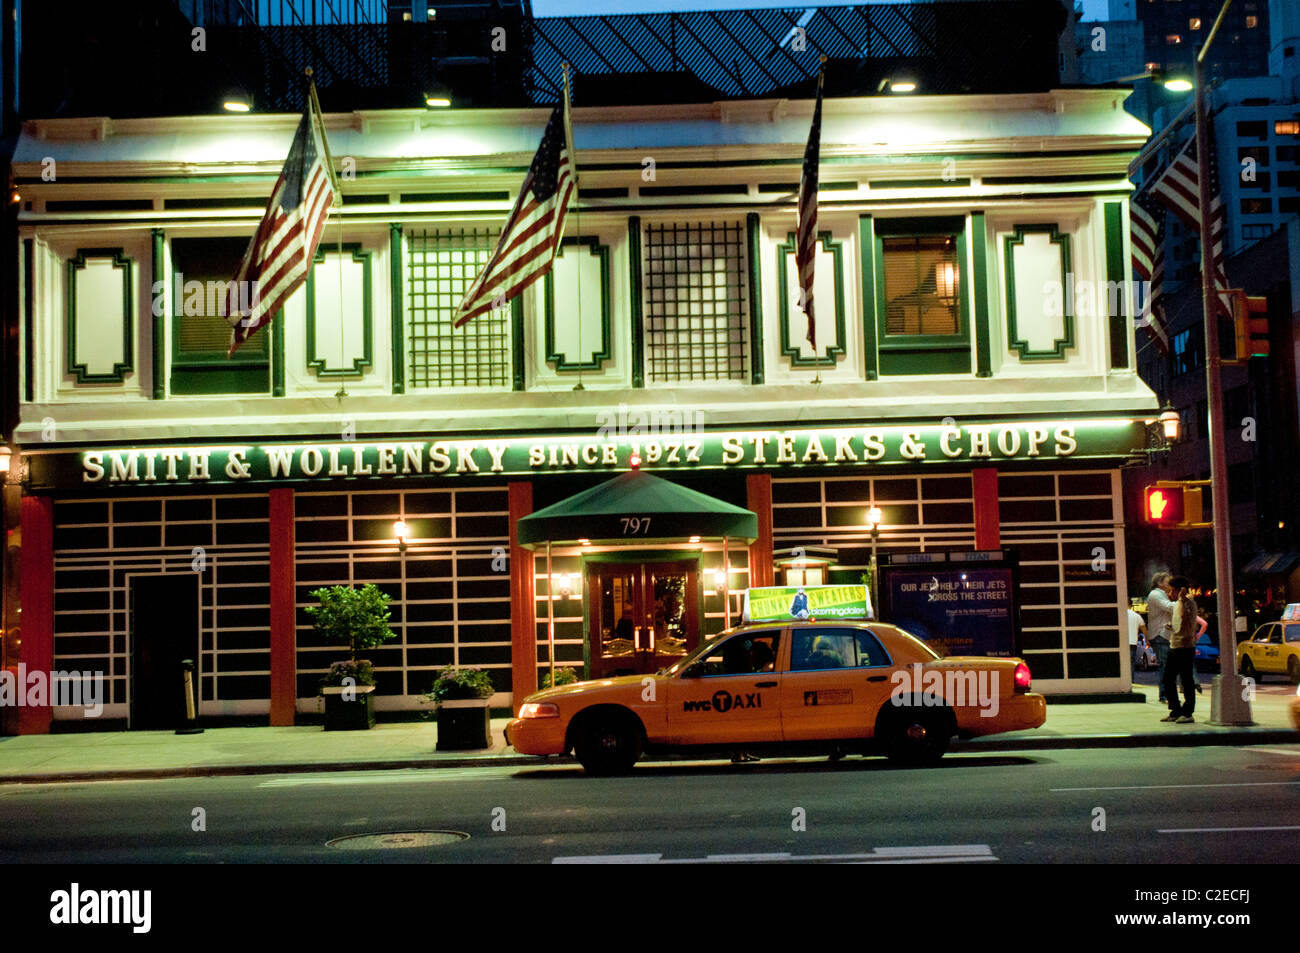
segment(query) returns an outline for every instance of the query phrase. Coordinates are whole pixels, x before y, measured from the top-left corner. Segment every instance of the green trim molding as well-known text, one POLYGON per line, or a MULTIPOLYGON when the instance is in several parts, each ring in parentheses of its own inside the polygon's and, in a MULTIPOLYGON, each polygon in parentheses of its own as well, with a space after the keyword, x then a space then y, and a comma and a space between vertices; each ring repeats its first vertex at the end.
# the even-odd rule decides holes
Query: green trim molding
POLYGON ((522 391, 526 389, 526 369, 523 297, 517 294, 510 302, 511 356, 512 391, 522 391))
MULTIPOLYGON (((331 249, 319 245, 306 279, 306 326, 305 343, 307 368, 319 378, 353 377, 362 375, 373 365, 372 284, 372 252, 363 251, 361 243, 343 243, 342 252, 350 253, 352 262, 362 266, 362 329, 363 343, 361 356, 352 358, 352 368, 344 367, 328 368, 325 359, 316 354, 316 265, 323 263, 329 253, 338 253, 338 245, 331 249)), ((282 390, 283 384, 281 366, 278 384, 282 390)))
MULTIPOLYGON (((548 270, 544 277, 544 307, 543 318, 546 361, 554 363, 556 372, 589 371, 599 371, 612 356, 612 315, 610 261, 609 245, 601 244, 595 236, 564 238, 562 247, 572 247, 580 251, 584 246, 598 262, 600 278, 601 331, 599 348, 592 350, 589 360, 568 361, 565 354, 557 351, 555 341, 555 310, 554 269, 548 270)), ((577 320, 582 321, 580 312, 577 320)), ((576 267, 581 270, 580 261, 576 267)))
POLYGON ((781 354, 789 358, 792 367, 816 367, 835 366, 840 356, 846 353, 846 342, 843 255, 843 243, 834 241, 831 231, 820 231, 817 236, 822 248, 833 256, 835 325, 836 335, 835 343, 825 349, 825 354, 812 357, 803 356, 799 347, 790 343, 790 329, 789 286, 787 276, 789 258, 795 254, 797 235, 793 231, 788 233, 787 241, 777 246, 777 266, 781 354))
POLYGON ((748 277, 750 328, 751 384, 758 385, 764 383, 763 315, 761 285, 761 249, 762 245, 761 218, 757 212, 749 212, 746 218, 748 253, 748 277))
POLYGON ((1018 352, 1020 361, 1041 361, 1064 360, 1066 350, 1075 347, 1075 317, 1072 311, 1072 295, 1069 289, 1072 272, 1069 234, 1059 233, 1057 224, 1014 225, 1014 233, 1004 236, 1004 247, 1006 282, 1006 300, 1008 327, 1008 348, 1018 352), (1014 248, 1023 246, 1027 234, 1047 234, 1050 243, 1060 247, 1059 258, 1061 268, 1062 334, 1055 338, 1053 347, 1048 350, 1036 350, 1020 335, 1016 303, 1016 284, 1014 264, 1014 248))
MULTIPOLYGON (((1104 208, 1105 216, 1106 254, 1107 280, 1124 288, 1128 288, 1127 257, 1124 253, 1122 202, 1107 202, 1104 208)), ((1112 369, 1130 367, 1129 350, 1130 329, 1127 314, 1127 301, 1130 295, 1126 294, 1120 313, 1109 315, 1109 332, 1112 369)))
POLYGON ((166 324, 165 309, 158 306, 157 295, 165 295, 165 235, 164 230, 156 228, 151 230, 151 279, 154 296, 152 313, 151 360, 153 381, 151 399, 161 400, 166 398, 166 371, 165 334, 166 324))
POLYGON ((971 217, 972 258, 976 347, 976 378, 991 378, 991 348, 992 330, 988 291, 987 227, 985 213, 981 211, 972 211, 971 217))
POLYGON ((123 247, 109 248, 78 248, 75 255, 67 261, 67 283, 65 299, 65 327, 66 353, 68 372, 75 375, 77 383, 124 383, 126 373, 133 373, 133 316, 134 308, 132 270, 133 260, 125 256, 123 247), (86 364, 77 360, 76 311, 77 307, 76 272, 85 268, 87 259, 110 259, 114 269, 122 269, 124 273, 122 283, 123 290, 122 309, 123 360, 114 364, 112 372, 91 373, 86 364))
POLYGON ((966 252, 966 223, 963 216, 929 217, 875 219, 873 252, 878 266, 874 271, 875 311, 877 315, 887 315, 883 242, 886 237, 926 236, 939 234, 955 236, 960 287, 959 302, 960 332, 951 335, 915 334, 891 334, 877 326, 878 339, 876 343, 882 376, 947 374, 968 376, 971 372, 971 283, 966 252))
POLYGON ((869 381, 878 380, 878 361, 875 283, 874 250, 875 241, 873 215, 866 214, 859 217, 859 231, 858 244, 860 264, 863 337, 864 378, 869 381))
POLYGON ((630 306, 631 314, 631 369, 632 387, 637 388, 644 388, 644 321, 641 250, 641 220, 639 216, 628 216, 629 277, 630 306))
POLYGON ((390 271, 391 369, 393 394, 401 394, 405 393, 404 367, 403 290, 402 261, 402 226, 398 223, 390 223, 390 245, 389 249, 390 271))

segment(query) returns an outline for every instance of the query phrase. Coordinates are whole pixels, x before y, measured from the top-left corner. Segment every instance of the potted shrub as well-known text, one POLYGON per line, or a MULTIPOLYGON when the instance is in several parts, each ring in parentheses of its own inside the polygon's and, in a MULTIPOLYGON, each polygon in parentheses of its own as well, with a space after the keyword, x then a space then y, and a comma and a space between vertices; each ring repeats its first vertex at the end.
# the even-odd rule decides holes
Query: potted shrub
MULTIPOLYGON (((580 680, 574 668, 570 667, 560 667, 555 670, 555 685, 560 686, 576 683, 580 680)), ((539 691, 552 687, 551 680, 551 675, 548 670, 541 680, 539 687, 539 691)))
POLYGON ((372 583, 358 589, 341 585, 318 589, 309 593, 321 603, 305 609, 313 619, 315 629, 329 641, 348 645, 351 656, 349 660, 334 663, 322 682, 321 692, 325 705, 325 730, 369 729, 374 723, 373 697, 375 690, 373 666, 369 660, 357 658, 359 651, 375 647, 395 637, 388 624, 391 613, 388 607, 389 597, 372 583))
POLYGON ((437 750, 469 750, 489 748, 492 744, 488 701, 494 690, 489 673, 480 669, 451 667, 437 673, 431 691, 423 697, 425 701, 435 704, 438 730, 437 750))

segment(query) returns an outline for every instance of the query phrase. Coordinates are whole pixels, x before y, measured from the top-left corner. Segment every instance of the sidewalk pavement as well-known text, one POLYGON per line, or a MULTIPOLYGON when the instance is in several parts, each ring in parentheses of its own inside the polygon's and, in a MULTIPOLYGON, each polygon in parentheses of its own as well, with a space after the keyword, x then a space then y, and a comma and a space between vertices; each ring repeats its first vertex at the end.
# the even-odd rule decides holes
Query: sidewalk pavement
MULTIPOLYGON (((493 748, 469 752, 437 752, 436 727, 433 721, 381 723, 368 731, 325 732, 320 726, 214 728, 192 736, 156 731, 91 732, 0 737, 0 783, 23 783, 408 768, 507 766, 571 763, 571 758, 542 760, 517 754, 505 745, 503 731, 508 719, 492 719, 493 748)), ((1288 705, 1296 696, 1290 689, 1258 693, 1252 708, 1257 725, 1249 727, 1221 727, 1209 725, 1210 691, 1198 697, 1197 721, 1189 726, 1159 722, 1166 708, 1156 702, 1154 686, 1134 685, 1134 691, 1147 695, 1147 703, 1052 704, 1049 697, 1047 723, 1036 729, 952 742, 951 753, 1063 748, 1279 744, 1300 744, 1300 735, 1289 722, 1288 705)))

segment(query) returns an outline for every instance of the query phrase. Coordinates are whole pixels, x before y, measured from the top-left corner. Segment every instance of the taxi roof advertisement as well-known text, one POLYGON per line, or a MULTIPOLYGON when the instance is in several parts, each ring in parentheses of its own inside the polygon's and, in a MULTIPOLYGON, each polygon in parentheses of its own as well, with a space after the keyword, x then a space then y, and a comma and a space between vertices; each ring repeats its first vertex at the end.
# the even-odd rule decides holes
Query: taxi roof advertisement
POLYGON ((742 618, 748 621, 780 621, 841 618, 848 619, 869 619, 874 617, 868 589, 861 585, 829 585, 821 586, 759 587, 746 590, 742 618))

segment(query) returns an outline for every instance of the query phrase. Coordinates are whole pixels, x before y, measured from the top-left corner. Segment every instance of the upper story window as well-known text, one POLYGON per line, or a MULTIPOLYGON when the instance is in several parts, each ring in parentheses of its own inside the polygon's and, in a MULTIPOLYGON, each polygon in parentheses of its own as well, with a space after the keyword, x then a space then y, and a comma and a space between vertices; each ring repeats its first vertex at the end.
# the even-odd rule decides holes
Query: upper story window
POLYGON ((1274 122, 1274 135, 1300 135, 1300 120, 1279 120, 1274 122))
POLYGON ((962 331, 959 304, 960 283, 955 234, 884 237, 882 243, 886 306, 885 335, 959 335, 962 331))
POLYGON ((464 294, 480 272, 496 244, 497 233, 489 229, 406 230, 403 237, 407 257, 406 378, 411 387, 505 386, 509 383, 511 343, 510 306, 484 313, 460 328, 454 328, 457 309, 464 294))
POLYGON ((874 303, 879 374, 971 374, 970 281, 965 266, 965 220, 960 216, 907 219, 879 219, 875 220, 874 288, 865 289, 869 301, 874 303))
MULTIPOLYGON (((226 293, 248 246, 247 237, 216 237, 212 238, 175 238, 171 240, 172 293, 171 298, 171 392, 180 395, 268 393, 270 389, 270 343, 276 324, 282 322, 281 314, 247 340, 231 358, 226 357, 232 338, 232 328, 226 316, 226 293)), ((236 289, 243 292, 242 304, 248 305, 252 289, 236 289)))
POLYGON ((681 224, 673 223, 646 226, 644 234, 644 306, 646 371, 651 382, 725 380, 745 380, 748 373, 748 318, 746 233, 742 221, 717 221, 681 224))

